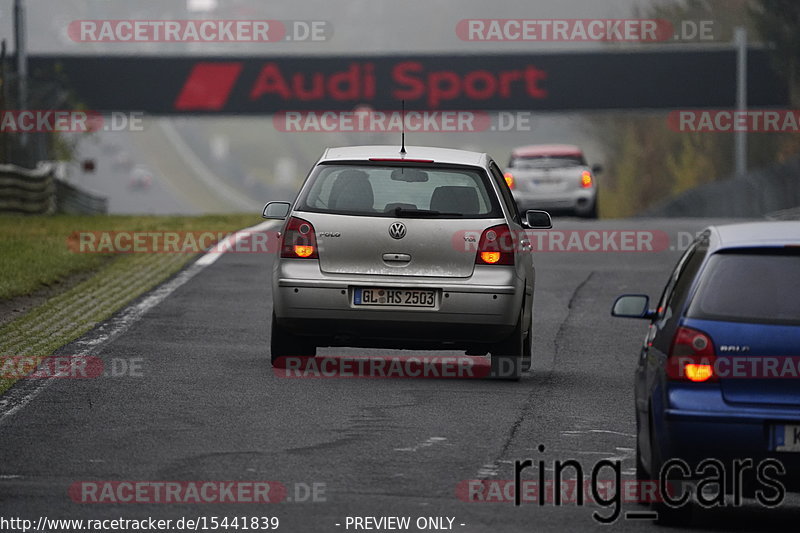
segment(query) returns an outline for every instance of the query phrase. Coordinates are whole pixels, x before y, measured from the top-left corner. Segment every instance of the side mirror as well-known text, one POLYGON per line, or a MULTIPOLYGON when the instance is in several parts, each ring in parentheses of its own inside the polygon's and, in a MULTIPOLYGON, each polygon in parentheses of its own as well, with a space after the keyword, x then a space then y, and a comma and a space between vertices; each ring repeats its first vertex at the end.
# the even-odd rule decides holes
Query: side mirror
POLYGON ((547 211, 533 210, 528 210, 525 214, 525 220, 528 227, 532 229, 552 229, 552 220, 550 215, 547 211))
POLYGON ((264 208, 261 216, 266 219, 271 219, 284 220, 288 215, 292 205, 288 202, 276 201, 267 203, 264 208))
POLYGON ((617 298, 612 308, 611 312, 612 316, 628 318, 650 319, 655 316, 655 312, 649 309, 649 297, 646 295, 624 295, 617 298))
POLYGON ((591 169, 593 174, 599 174, 603 172, 603 166, 599 164, 596 164, 591 167, 591 169))

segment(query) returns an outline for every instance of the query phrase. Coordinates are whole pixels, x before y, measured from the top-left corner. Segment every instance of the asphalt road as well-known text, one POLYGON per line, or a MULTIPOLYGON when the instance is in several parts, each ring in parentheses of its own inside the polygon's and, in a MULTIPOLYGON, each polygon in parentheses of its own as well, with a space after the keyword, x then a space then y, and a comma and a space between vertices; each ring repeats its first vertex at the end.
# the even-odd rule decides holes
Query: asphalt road
MULTIPOLYGON (((97 346, 95 354, 105 361, 140 361, 141 370, 123 378, 57 379, 20 409, 0 422, 0 516, 27 518, 178 518, 276 516, 280 521, 279 532, 356 531, 346 526, 347 517, 409 516, 413 522, 420 517, 451 517, 455 531, 474 532, 580 531, 601 528, 591 516, 596 506, 464 502, 455 495, 459 482, 472 479, 513 479, 514 460, 578 460, 588 470, 600 459, 621 460, 625 479, 633 479, 634 430, 632 378, 639 345, 648 326, 643 322, 610 318, 609 309, 616 294, 643 291, 656 297, 680 252, 675 248, 653 253, 540 253, 536 255, 534 367, 519 383, 466 379, 287 379, 274 376, 268 361, 271 256, 260 254, 227 254, 188 281, 118 336, 97 346), (227 480, 276 481, 286 486, 293 501, 315 482, 325 490, 313 501, 260 504, 145 504, 75 503, 68 489, 78 481, 109 481, 186 481, 227 480)), ((719 510, 700 516, 695 527, 720 530, 796 530, 800 509, 794 499, 781 509, 768 512, 751 507, 719 510)), ((557 220, 557 228, 664 230, 677 248, 708 222, 640 220, 589 222, 557 220)), ((635 531, 655 528, 650 521, 618 519, 612 530, 635 531)), ((69 356, 99 337, 97 332, 60 352, 69 356)), ((354 351, 336 348, 323 353, 346 356, 354 351)), ((627 502, 622 512, 644 509, 627 502)))

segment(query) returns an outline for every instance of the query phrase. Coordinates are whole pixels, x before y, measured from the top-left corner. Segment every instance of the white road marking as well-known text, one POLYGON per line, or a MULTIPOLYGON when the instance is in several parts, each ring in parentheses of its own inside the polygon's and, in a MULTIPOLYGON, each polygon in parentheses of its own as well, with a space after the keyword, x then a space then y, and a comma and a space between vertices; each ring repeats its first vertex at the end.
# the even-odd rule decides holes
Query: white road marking
POLYGON ((436 444, 442 443, 448 439, 441 437, 431 437, 427 439, 427 440, 412 447, 402 448, 395 448, 395 451, 408 452, 415 452, 420 449, 432 446, 436 444))
POLYGON ((589 433, 601 433, 624 436, 633 438, 636 436, 633 434, 611 430, 595 429, 588 430, 572 430, 562 431, 561 435, 570 437, 583 435, 589 433))
MULTIPOLYGON (((588 455, 599 456, 606 460, 624 462, 635 458, 635 448, 615 446, 615 451, 611 452, 598 450, 577 450, 571 453, 578 455, 588 455)), ((498 460, 494 462, 482 465, 478 470, 475 478, 483 480, 498 476, 502 464, 514 464, 514 461, 504 460, 498 460)), ((565 437, 575 437, 598 433, 615 435, 630 438, 635 438, 635 435, 618 431, 597 429, 590 429, 588 430, 571 430, 561 431, 561 435, 565 437)), ((546 461, 543 470, 546 472, 554 472, 552 461, 548 464, 546 461)), ((635 469, 625 469, 620 472, 626 475, 635 473, 635 469)))
MULTIPOLYGON (((114 318, 87 334, 92 338, 75 341, 75 345, 84 346, 73 355, 77 357, 86 357, 107 342, 128 330, 136 321, 204 269, 215 262, 225 253, 217 250, 230 250, 232 246, 221 247, 215 246, 213 251, 208 252, 167 282, 159 286, 141 301, 126 308, 114 318)), ((54 381, 54 377, 35 381, 34 386, 21 389, 12 386, 0 400, 0 425, 27 405, 54 381)), ((234 245, 254 232, 266 231, 274 225, 275 221, 266 221, 255 226, 232 233, 227 239, 228 243, 234 245)))
POLYGON ((486 479, 490 477, 496 477, 499 473, 499 465, 495 463, 486 464, 479 468, 476 475, 478 479, 486 479))

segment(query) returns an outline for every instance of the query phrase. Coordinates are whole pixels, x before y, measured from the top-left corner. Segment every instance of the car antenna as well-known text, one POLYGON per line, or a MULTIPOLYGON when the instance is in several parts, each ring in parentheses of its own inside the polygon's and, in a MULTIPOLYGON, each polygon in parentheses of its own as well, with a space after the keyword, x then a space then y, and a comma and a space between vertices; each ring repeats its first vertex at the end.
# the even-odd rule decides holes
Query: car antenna
POLYGON ((401 117, 402 121, 401 130, 401 145, 400 154, 406 155, 405 144, 405 102, 403 99, 401 102, 401 117))

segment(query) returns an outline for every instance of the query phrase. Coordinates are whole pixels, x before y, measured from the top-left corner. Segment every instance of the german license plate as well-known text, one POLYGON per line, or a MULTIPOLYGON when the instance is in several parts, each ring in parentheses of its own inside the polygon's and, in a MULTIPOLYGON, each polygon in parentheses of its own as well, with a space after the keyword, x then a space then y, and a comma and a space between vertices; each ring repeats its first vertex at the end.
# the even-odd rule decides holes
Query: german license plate
POLYGON ((800 425, 773 425, 775 448, 776 451, 787 452, 800 452, 800 425))
POLYGON ((354 291, 354 305, 390 306, 401 307, 435 307, 435 295, 436 291, 432 290, 395 289, 383 288, 356 288, 354 291))

